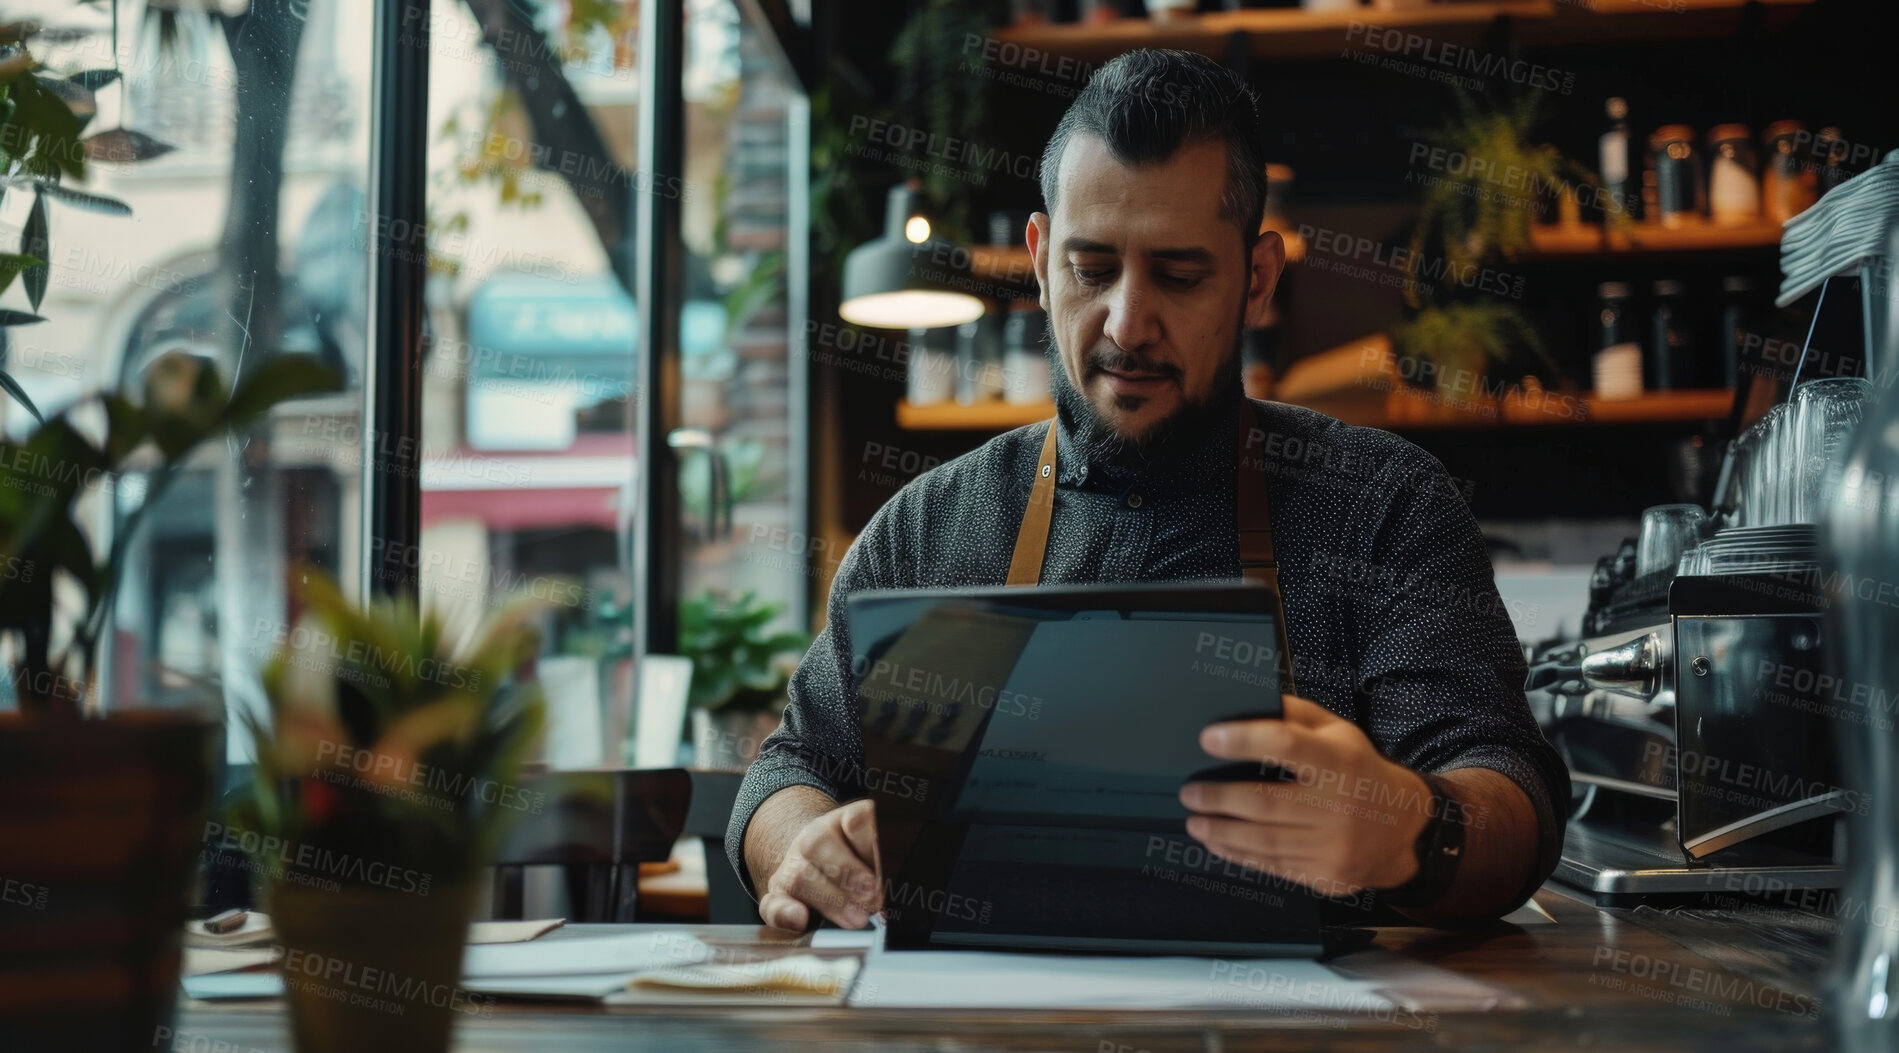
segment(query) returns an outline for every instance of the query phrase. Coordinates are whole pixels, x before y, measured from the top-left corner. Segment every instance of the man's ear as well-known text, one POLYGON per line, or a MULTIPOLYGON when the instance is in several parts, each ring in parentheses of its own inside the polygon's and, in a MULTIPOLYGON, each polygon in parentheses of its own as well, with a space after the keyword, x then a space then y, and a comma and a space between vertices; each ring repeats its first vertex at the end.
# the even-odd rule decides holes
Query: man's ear
POLYGON ((1038 287, 1038 296, 1041 309, 1047 313, 1050 308, 1048 274, 1048 238, 1050 218, 1045 212, 1034 212, 1025 231, 1026 244, 1031 256, 1038 287))
POLYGON ((1245 307, 1245 320, 1248 327, 1259 326, 1264 319, 1264 315, 1285 265, 1285 246, 1282 237, 1275 231, 1265 231, 1254 241, 1249 260, 1249 281, 1245 307))

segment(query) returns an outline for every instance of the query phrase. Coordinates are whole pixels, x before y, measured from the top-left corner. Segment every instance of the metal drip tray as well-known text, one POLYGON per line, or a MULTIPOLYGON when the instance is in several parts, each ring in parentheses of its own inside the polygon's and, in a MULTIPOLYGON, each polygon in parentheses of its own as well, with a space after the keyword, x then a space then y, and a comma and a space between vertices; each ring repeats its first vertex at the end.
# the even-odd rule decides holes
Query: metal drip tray
POLYGON ((1629 907, 1649 901, 1735 898, 1804 889, 1837 889, 1844 883, 1844 869, 1821 857, 1768 846, 1741 845, 1723 852, 1718 863, 1688 862, 1670 830, 1657 827, 1609 827, 1573 820, 1567 827, 1562 857, 1552 878, 1593 896, 1600 907, 1629 907))

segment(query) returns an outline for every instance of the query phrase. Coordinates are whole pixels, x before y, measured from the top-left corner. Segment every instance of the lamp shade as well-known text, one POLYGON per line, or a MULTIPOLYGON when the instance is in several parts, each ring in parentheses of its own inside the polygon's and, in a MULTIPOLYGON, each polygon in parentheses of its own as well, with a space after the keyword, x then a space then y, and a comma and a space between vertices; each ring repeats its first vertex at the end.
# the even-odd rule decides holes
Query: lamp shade
POLYGON ((950 326, 973 321, 982 316, 986 308, 982 300, 966 290, 971 284, 967 253, 948 241, 927 236, 928 224, 920 221, 915 184, 900 184, 889 192, 884 235, 853 250, 845 261, 840 315, 846 322, 867 327, 905 329, 950 326), (924 233, 922 240, 912 241, 910 234, 924 233))

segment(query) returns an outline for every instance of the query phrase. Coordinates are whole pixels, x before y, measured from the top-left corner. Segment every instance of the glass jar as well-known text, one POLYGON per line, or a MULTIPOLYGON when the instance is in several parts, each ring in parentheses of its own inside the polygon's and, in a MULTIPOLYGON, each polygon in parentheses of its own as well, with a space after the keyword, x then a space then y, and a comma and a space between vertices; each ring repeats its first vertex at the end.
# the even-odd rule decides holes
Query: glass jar
POLYGON ((907 399, 913 406, 930 406, 948 402, 954 397, 957 375, 956 343, 957 326, 924 329, 916 328, 909 330, 909 352, 907 370, 907 399))
POLYGON ((1700 157, 1696 149, 1693 129, 1686 125, 1667 125, 1656 129, 1649 139, 1649 164, 1656 178, 1656 219, 1663 227, 1676 228, 1700 222, 1705 212, 1702 169, 1700 157))
POLYGON ((1598 310, 1595 323, 1597 351, 1592 362, 1594 390, 1599 397, 1607 399, 1625 399, 1638 397, 1643 390, 1641 346, 1632 338, 1632 326, 1629 319, 1630 287, 1624 282, 1605 282, 1598 287, 1598 310))
POLYGON ((1694 382, 1694 351, 1683 282, 1665 279, 1654 282, 1652 289, 1654 301, 1651 318, 1651 338, 1646 359, 1645 382, 1650 389, 1665 390, 1692 386, 1694 382))
POLYGON ((1803 160, 1799 153, 1806 136, 1803 124, 1796 120, 1782 120, 1770 124, 1763 132, 1765 159, 1762 178, 1763 215, 1770 221, 1782 223, 1803 211, 1818 199, 1817 178, 1814 168, 1803 160))
POLYGON ((1722 384, 1731 391, 1740 381, 1741 363, 1755 324, 1755 283, 1751 278, 1744 276, 1729 276, 1722 281, 1723 305, 1721 337, 1723 354, 1722 367, 1722 384))
POLYGON ((1013 304, 1005 322, 1002 382, 1004 400, 1011 404, 1029 404, 1047 401, 1051 396, 1049 354, 1046 348, 1047 315, 1034 301, 1025 299, 1013 304))
POLYGON ((1003 387, 1003 330, 1006 319, 992 302, 990 307, 980 319, 957 327, 957 364, 956 397, 959 404, 970 405, 991 401, 1001 396, 1003 387))
POLYGON ((1710 163, 1708 201, 1712 220, 1717 225, 1745 225, 1758 221, 1760 214, 1760 185, 1757 161, 1748 127, 1741 124, 1724 124, 1715 127, 1708 134, 1710 163))

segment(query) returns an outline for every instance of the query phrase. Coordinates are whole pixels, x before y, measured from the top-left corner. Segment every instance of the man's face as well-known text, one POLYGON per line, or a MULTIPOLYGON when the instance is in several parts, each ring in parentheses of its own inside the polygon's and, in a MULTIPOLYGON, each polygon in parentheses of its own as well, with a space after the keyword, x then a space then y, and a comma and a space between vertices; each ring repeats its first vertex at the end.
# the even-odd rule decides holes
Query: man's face
POLYGON ((1140 443, 1211 397, 1234 362, 1240 326, 1257 322, 1283 266, 1284 246, 1277 233, 1262 235, 1248 254, 1236 227, 1218 215, 1227 165, 1225 145, 1217 142, 1188 142, 1164 163, 1136 168, 1121 165, 1095 135, 1077 135, 1068 141, 1061 158, 1055 214, 1035 213, 1026 235, 1063 368, 1072 384, 1114 435, 1140 443))

